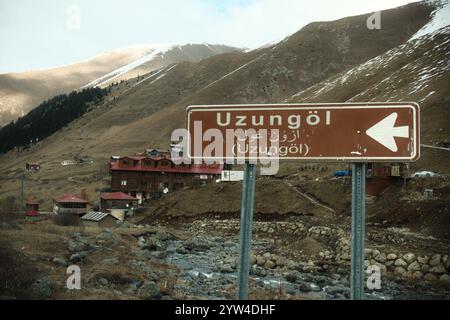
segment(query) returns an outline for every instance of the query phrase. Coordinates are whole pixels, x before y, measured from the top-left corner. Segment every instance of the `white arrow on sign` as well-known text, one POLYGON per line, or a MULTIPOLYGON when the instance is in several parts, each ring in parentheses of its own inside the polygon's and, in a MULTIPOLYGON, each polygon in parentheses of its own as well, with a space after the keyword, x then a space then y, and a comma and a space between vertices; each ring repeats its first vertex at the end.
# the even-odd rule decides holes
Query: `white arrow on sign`
POLYGON ((398 116, 399 115, 395 112, 385 118, 367 130, 366 134, 393 152, 397 152, 398 148, 396 143, 394 137, 409 138, 409 126, 394 127, 398 116))

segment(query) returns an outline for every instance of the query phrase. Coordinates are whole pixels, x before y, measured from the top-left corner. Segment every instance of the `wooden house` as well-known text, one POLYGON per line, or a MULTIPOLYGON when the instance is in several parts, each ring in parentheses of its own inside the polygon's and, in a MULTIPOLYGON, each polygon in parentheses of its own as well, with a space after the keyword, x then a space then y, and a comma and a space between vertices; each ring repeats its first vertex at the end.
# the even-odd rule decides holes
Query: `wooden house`
POLYGON ((71 194, 67 194, 53 199, 54 201, 53 212, 56 214, 70 214, 83 215, 88 212, 88 206, 89 202, 81 197, 71 194))
POLYGON ((125 193, 121 192, 112 192, 110 193, 105 193, 101 195, 101 210, 106 211, 110 209, 123 209, 128 210, 138 205, 138 199, 125 193))
POLYGON ((34 163, 28 163, 27 161, 26 166, 26 170, 29 171, 40 171, 40 164, 34 163))
POLYGON ((111 183, 111 187, 112 191, 120 191, 132 195, 139 199, 139 204, 143 200, 161 196, 161 194, 180 189, 187 186, 197 186, 220 178, 224 165, 186 164, 177 165, 169 159, 158 157, 122 157, 120 160, 110 163, 111 183))

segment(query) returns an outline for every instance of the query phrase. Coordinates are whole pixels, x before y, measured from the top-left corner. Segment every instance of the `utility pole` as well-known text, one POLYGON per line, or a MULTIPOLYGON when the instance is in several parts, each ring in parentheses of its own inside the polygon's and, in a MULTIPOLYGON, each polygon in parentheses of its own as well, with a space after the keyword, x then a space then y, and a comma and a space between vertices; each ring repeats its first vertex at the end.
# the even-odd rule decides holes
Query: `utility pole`
POLYGON ((24 202, 24 174, 22 173, 20 177, 20 197, 21 201, 20 205, 20 209, 23 213, 25 211, 24 202))

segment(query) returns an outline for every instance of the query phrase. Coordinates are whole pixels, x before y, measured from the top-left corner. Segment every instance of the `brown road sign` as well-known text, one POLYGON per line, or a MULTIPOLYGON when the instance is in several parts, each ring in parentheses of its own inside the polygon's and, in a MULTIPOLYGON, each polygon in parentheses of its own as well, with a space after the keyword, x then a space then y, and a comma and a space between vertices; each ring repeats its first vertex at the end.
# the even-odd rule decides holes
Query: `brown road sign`
POLYGON ((420 156, 419 107, 416 103, 335 103, 331 104, 275 104, 253 105, 211 105, 191 106, 187 108, 187 127, 191 137, 188 147, 188 156, 193 159, 216 159, 271 158, 334 162, 338 161, 361 162, 372 161, 376 162, 393 161, 409 162, 417 160, 420 156), (267 142, 270 147, 272 141, 278 141, 277 153, 269 152, 263 156, 249 156, 250 149, 240 150, 244 153, 239 155, 235 149, 227 149, 226 138, 237 128, 249 133, 252 129, 256 131, 255 139, 261 139, 260 133, 267 130, 269 138, 267 142), (223 153, 215 151, 206 155, 202 152, 212 143, 211 134, 215 135, 219 132, 224 136, 223 153), (271 129, 277 131, 276 139, 270 133, 271 129), (214 129, 205 136, 209 129, 214 129))

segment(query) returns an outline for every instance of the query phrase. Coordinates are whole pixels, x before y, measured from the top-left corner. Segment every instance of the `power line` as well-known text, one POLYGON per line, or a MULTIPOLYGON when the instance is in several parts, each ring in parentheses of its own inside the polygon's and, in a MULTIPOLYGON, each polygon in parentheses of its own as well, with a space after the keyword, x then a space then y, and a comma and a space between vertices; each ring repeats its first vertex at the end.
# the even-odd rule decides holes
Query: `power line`
POLYGON ((436 149, 450 151, 450 148, 438 147, 430 145, 422 144, 421 143, 421 147, 436 149))

